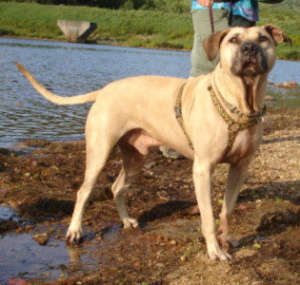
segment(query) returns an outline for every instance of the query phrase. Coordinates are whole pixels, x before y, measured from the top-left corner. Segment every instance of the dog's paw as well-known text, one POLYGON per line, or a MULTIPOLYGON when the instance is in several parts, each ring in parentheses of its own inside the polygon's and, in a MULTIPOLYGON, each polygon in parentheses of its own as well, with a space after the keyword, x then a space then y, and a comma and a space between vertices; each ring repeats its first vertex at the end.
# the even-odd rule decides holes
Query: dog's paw
POLYGON ((82 231, 80 230, 77 231, 69 229, 66 235, 66 238, 65 239, 67 243, 72 244, 77 244, 82 243, 84 239, 83 238, 82 231))
POLYGON ((231 247, 231 248, 235 248, 239 247, 240 244, 239 241, 229 236, 221 234, 221 235, 218 236, 218 239, 220 243, 221 244, 223 249, 226 250, 231 247))
POLYGON ((133 218, 127 217, 129 218, 125 218, 122 220, 124 228, 126 229, 127 228, 135 228, 139 227, 139 224, 137 220, 133 218))
POLYGON ((232 259, 231 255, 226 252, 223 251, 218 247, 214 248, 208 248, 208 254, 210 258, 211 259, 213 260, 228 261, 232 259))

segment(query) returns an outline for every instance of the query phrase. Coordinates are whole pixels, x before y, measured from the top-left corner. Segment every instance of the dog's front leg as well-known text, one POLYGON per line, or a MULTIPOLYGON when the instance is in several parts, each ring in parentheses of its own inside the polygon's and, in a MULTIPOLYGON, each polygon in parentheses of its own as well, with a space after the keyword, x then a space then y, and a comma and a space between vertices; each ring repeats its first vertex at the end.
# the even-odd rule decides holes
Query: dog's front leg
POLYGON ((209 161, 200 161, 196 155, 194 162, 193 169, 193 177, 194 181, 197 200, 201 215, 202 225, 202 232, 205 238, 209 257, 214 260, 218 259, 221 260, 228 260, 231 258, 230 255, 220 249, 218 242, 216 237, 215 224, 213 213, 211 195, 211 178, 212 166, 209 161))
POLYGON ((230 237, 229 232, 229 224, 232 213, 238 196, 239 190, 243 184, 245 180, 249 163, 250 163, 250 159, 230 165, 229 173, 228 175, 226 188, 224 196, 224 201, 221 213, 220 214, 220 226, 218 230, 219 234, 219 239, 223 247, 224 248, 228 248, 229 245, 236 248, 239 244, 236 240, 230 237))

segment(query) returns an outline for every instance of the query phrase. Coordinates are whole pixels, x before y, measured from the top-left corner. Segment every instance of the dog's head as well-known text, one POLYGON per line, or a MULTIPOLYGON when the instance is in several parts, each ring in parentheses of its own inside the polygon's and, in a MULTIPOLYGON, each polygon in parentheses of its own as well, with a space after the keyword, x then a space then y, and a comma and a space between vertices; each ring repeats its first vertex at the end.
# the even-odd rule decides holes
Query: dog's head
POLYGON ((213 60, 220 50, 220 63, 223 68, 228 68, 228 71, 237 76, 254 76, 267 73, 271 70, 275 62, 275 46, 282 41, 291 43, 291 41, 279 27, 272 25, 267 25, 263 26, 257 26, 249 28, 235 27, 213 34, 202 42, 209 60, 213 60))

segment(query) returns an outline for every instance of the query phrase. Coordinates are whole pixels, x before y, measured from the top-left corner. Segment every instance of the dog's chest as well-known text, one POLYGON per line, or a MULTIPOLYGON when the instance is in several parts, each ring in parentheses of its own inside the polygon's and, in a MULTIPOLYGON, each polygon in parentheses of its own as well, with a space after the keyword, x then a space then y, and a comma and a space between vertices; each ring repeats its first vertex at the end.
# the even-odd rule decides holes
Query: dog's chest
POLYGON ((235 140, 231 149, 225 155, 225 162, 231 163, 235 163, 246 158, 250 156, 255 152, 258 147, 261 140, 261 131, 259 130, 254 131, 252 127, 251 129, 242 131, 236 136, 235 140))

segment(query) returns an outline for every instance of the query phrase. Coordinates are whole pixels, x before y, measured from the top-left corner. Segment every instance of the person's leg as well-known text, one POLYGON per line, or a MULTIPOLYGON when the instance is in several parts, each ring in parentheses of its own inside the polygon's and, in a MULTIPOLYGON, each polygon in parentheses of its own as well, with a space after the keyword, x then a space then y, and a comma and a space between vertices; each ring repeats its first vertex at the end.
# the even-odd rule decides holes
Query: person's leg
MULTIPOLYGON (((203 39, 207 37, 212 33, 210 21, 209 13, 207 9, 200 10, 192 10, 192 17, 194 29, 195 33, 194 38, 193 48, 191 54, 191 66, 190 77, 195 77, 201 75, 206 74, 214 70, 215 67, 219 60, 218 56, 214 61, 210 62, 207 57, 203 49, 202 43, 203 39)), ((216 32, 224 29, 228 28, 228 12, 224 10, 215 9, 213 10, 214 24, 214 28, 216 32)))
MULTIPOLYGON (((212 32, 210 18, 208 9, 196 9, 192 11, 192 17, 195 34, 193 48, 191 54, 191 69, 189 77, 195 77, 206 74, 213 71, 219 60, 219 56, 212 62, 208 60, 203 48, 202 43, 203 39, 209 36, 212 32)), ((225 10, 213 9, 214 25, 214 30, 219 31, 228 28, 228 12, 225 10)), ((160 150, 165 157, 169 157, 174 159, 184 157, 177 152, 167 147, 161 146, 160 150)))

